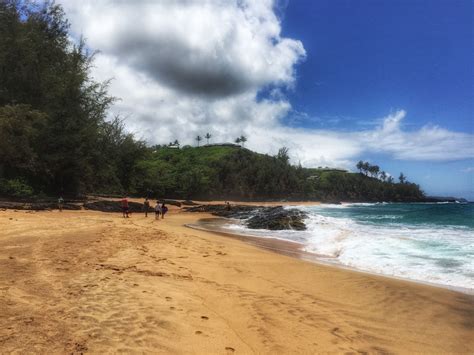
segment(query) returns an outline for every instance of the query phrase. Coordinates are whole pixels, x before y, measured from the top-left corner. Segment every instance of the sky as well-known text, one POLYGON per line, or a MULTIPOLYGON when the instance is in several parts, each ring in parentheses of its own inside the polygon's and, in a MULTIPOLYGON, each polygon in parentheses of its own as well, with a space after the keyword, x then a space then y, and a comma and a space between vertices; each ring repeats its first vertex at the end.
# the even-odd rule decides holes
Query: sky
POLYGON ((183 144, 195 145, 195 137, 211 132, 213 142, 232 141, 242 134, 248 137, 247 148, 274 155, 281 146, 289 147, 292 161, 308 167, 327 166, 355 170, 356 161, 365 160, 377 165, 396 178, 401 171, 430 195, 449 195, 474 199, 474 91, 473 4, 471 0, 317 0, 313 1, 191 0, 100 0, 61 0, 71 24, 73 42, 84 36, 90 49, 99 51, 95 58, 94 78, 101 81, 112 78, 109 93, 120 98, 109 113, 124 117, 128 129, 151 144, 163 144, 177 139, 183 144))

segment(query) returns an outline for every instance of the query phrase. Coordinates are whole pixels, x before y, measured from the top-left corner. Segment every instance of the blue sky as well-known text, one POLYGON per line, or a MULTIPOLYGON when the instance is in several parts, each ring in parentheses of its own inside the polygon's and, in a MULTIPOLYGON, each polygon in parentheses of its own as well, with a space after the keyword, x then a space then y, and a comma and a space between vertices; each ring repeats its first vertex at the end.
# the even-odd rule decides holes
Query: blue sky
MULTIPOLYGON (((304 111, 305 117, 294 120, 291 113, 285 120, 286 125, 303 127, 352 131, 362 129, 374 124, 392 110, 402 109, 408 112, 403 128, 408 131, 427 125, 437 125, 452 131, 474 133, 473 104, 474 100, 473 79, 474 50, 473 45, 473 1, 419 0, 378 1, 374 0, 355 1, 333 0, 289 1, 282 17, 282 35, 302 40, 308 56, 297 68, 297 85, 288 94, 296 115, 304 111)), ((396 160, 387 155, 370 152, 359 157, 377 163, 394 174, 402 170, 411 180, 420 184, 428 193, 464 196, 474 199, 473 159, 455 161, 433 162, 396 160)))
POLYGON ((460 196, 474 200, 473 57, 473 0, 280 0, 193 0, 183 1, 60 0, 70 21, 73 39, 84 36, 90 49, 100 51, 95 57, 93 76, 99 80, 113 79, 108 92, 119 99, 110 110, 110 114, 126 117, 126 128, 151 144, 164 143, 177 139, 183 144, 195 144, 195 136, 211 132, 214 142, 228 142, 243 134, 248 137, 247 148, 263 153, 274 154, 283 146, 289 147, 291 161, 308 167, 327 166, 354 169, 358 160, 369 160, 397 178, 401 171, 430 194, 460 196))

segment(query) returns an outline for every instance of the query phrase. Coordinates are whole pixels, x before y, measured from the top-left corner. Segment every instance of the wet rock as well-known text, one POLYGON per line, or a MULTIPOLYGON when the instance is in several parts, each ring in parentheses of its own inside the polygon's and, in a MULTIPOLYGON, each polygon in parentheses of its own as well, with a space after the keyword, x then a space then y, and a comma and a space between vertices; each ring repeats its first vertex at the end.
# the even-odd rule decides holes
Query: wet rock
POLYGON ((255 229, 282 230, 305 230, 306 226, 303 220, 307 217, 306 213, 296 209, 286 209, 280 206, 277 207, 269 208, 256 212, 258 213, 244 222, 248 228, 255 229))
POLYGON ((173 205, 179 207, 181 207, 182 203, 179 201, 176 200, 162 199, 157 200, 161 203, 164 203, 169 205, 173 205))
POLYGON ((245 220, 244 223, 248 228, 255 229, 282 230, 305 230, 306 226, 304 220, 307 216, 305 213, 297 209, 286 209, 281 206, 271 207, 258 206, 238 205, 226 206, 228 205, 200 205, 202 206, 190 207, 185 208, 187 212, 206 212, 220 217, 241 219, 245 220))
MULTIPOLYGON (((0 201, 0 209, 28 210, 40 211, 45 210, 49 210, 58 209, 58 204, 55 202, 16 202, 0 201)), ((81 206, 76 204, 68 203, 63 203, 63 210, 80 210, 81 206)))
POLYGON ((186 200, 182 202, 182 205, 189 206, 194 206, 198 205, 198 204, 190 200, 186 200))
MULTIPOLYGON (((84 208, 90 210, 105 212, 122 212, 121 203, 120 201, 111 201, 104 200, 100 201, 90 202, 84 204, 84 208)), ((144 205, 140 203, 134 202, 129 202, 129 212, 135 213, 144 211, 144 205)))
POLYGON ((194 207, 185 207, 186 212, 199 212, 210 213, 216 216, 228 218, 244 219, 249 218, 254 215, 258 211, 266 208, 262 206, 234 205, 230 205, 220 204, 218 205, 202 205, 194 207))

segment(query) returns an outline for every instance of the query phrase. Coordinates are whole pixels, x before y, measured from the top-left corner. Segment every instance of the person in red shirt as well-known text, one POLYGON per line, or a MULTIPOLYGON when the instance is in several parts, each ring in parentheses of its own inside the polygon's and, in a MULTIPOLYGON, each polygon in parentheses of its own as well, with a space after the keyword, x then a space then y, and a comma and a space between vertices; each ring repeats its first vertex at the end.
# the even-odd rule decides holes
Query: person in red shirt
POLYGON ((124 219, 129 217, 129 206, 127 197, 124 197, 121 201, 121 205, 124 219))

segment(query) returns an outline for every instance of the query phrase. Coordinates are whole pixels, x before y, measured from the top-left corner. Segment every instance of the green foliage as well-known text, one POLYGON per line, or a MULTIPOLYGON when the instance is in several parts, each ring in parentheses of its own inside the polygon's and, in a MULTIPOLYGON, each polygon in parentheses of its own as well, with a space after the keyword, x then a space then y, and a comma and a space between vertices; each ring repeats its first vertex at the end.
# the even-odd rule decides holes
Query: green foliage
POLYGON ((32 187, 28 185, 25 181, 18 179, 13 179, 9 180, 5 179, 0 179, 0 193, 1 195, 17 197, 21 198, 30 197, 32 196, 34 192, 32 187))
POLYGON ((136 161, 145 154, 144 143, 135 141, 132 136, 125 133, 122 126, 116 122, 106 123, 107 109, 115 99, 107 95, 108 82, 100 83, 91 80, 90 73, 93 56, 87 52, 83 39, 77 45, 71 45, 68 33, 69 25, 60 6, 50 2, 37 5, 29 3, 24 7, 22 1, 7 0, 0 3, 0 178, 7 179, 18 178, 29 183, 36 192, 76 194, 100 190, 121 191, 129 189, 132 183, 136 161))
POLYGON ((283 148, 274 156, 260 154, 236 147, 204 147, 197 148, 188 147, 181 149, 158 148, 138 164, 142 174, 136 187, 138 193, 153 196, 166 196, 178 198, 224 198, 247 199, 308 199, 330 201, 419 201, 425 197, 416 184, 394 184, 361 174, 351 173, 338 169, 307 169, 289 164, 288 149, 283 148))
POLYGON ((40 156, 42 148, 42 140, 47 117, 44 113, 32 109, 27 105, 18 105, 12 106, 8 105, 0 108, 0 177, 11 177, 21 175, 37 176, 43 168, 40 156))

